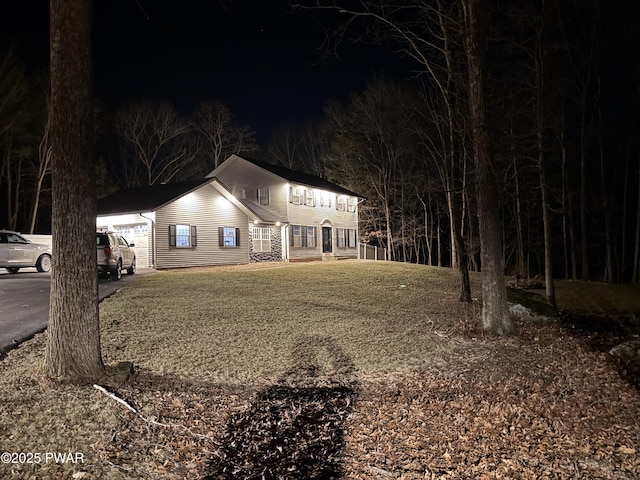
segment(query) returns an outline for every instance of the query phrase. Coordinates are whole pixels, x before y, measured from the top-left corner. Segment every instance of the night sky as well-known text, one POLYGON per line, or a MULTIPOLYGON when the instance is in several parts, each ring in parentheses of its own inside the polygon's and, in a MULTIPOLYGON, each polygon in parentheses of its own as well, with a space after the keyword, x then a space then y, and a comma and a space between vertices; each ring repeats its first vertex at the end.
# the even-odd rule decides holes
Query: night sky
MULTIPOLYGON (((93 48, 95 95, 109 107, 135 99, 165 99, 187 115, 200 100, 217 98, 225 100, 240 122, 253 128, 260 143, 265 143, 274 127, 280 124, 298 124, 321 116, 326 99, 334 97, 342 98, 361 87, 366 79, 390 69, 381 67, 381 50, 371 46, 358 47, 346 42, 342 44, 339 58, 318 53, 325 35, 316 18, 316 12, 291 13, 286 0, 99 0, 94 2, 93 48)), ((1 16, 0 33, 3 47, 13 42, 23 60, 34 70, 48 61, 48 0, 22 0, 11 4, 11 14, 1 16)))

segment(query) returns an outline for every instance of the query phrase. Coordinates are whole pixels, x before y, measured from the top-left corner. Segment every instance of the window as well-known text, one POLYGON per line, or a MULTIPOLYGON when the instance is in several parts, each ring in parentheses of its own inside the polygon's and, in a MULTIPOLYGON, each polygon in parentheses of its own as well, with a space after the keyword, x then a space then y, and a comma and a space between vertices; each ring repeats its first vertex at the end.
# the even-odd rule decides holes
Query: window
POLYGON ((332 197, 334 196, 328 193, 324 193, 321 197, 321 206, 326 207, 331 207, 332 205, 332 197))
POLYGON ((305 205, 310 206, 315 206, 315 204, 316 204, 314 191, 309 189, 305 189, 305 205))
POLYGON ((316 227, 308 226, 307 228, 306 226, 307 232, 307 244, 306 246, 310 248, 314 248, 317 246, 316 243, 316 236, 317 238, 316 231, 317 231, 316 227))
POLYGON ((303 192, 301 187, 290 187, 290 202, 294 204, 301 205, 302 203, 302 198, 303 192))
POLYGON ((354 197, 348 197, 347 202, 347 211, 350 212, 355 212, 356 210, 356 200, 358 200, 354 197))
POLYGON ((296 225, 292 225, 290 233, 290 246, 293 247, 316 248, 317 244, 317 227, 309 226, 296 225))
POLYGON ((344 196, 338 196, 336 200, 336 210, 341 211, 345 211, 346 207, 346 197, 344 196))
POLYGON ((240 229, 235 227, 218 227, 219 246, 224 247, 236 247, 240 246, 240 229))
POLYGON ((271 252, 271 232, 270 228, 266 227, 251 227, 252 245, 252 252, 271 252))
POLYGON ((169 245, 180 248, 197 247, 197 231, 196 226, 184 224, 173 224, 169 226, 169 245))
POLYGON ((349 229, 348 231, 347 242, 347 246, 350 247, 355 247, 357 246, 356 239, 356 230, 354 229, 349 229))
POLYGON ((337 247, 357 247, 356 240, 356 230, 352 229, 336 228, 336 241, 337 247))
POLYGON ((262 205, 269 205, 269 187, 261 187, 257 189, 258 204, 262 205))

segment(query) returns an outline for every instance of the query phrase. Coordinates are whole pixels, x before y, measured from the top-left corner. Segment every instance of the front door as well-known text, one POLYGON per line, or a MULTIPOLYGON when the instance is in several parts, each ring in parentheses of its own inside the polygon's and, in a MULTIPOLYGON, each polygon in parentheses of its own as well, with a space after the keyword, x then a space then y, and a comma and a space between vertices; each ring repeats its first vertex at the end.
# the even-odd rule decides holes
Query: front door
POLYGON ((330 227, 322 227, 322 249, 323 253, 331 253, 332 251, 332 228, 330 227))

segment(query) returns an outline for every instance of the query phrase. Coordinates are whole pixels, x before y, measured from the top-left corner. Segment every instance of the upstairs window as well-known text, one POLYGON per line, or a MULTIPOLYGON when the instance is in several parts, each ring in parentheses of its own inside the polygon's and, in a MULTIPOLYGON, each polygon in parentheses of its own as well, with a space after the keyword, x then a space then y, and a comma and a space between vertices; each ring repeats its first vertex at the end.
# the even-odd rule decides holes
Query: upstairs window
POLYGON ((263 205, 269 205, 270 201, 269 194, 269 187, 261 187, 257 189, 258 204, 263 205))
POLYGON ((321 206, 330 208, 332 205, 332 197, 334 196, 328 193, 326 193, 321 196, 321 206))
POLYGON ((290 187, 290 202, 294 204, 301 205, 303 200, 303 189, 300 187, 290 187))
POLYGON ((345 211, 346 209, 346 197, 342 195, 343 196, 338 196, 336 200, 336 210, 341 211, 345 211))
POLYGON ((355 212, 356 210, 357 199, 354 197, 348 197, 347 202, 347 211, 350 212, 355 212))
POLYGON ((314 191, 309 189, 305 189, 305 205, 310 206, 315 206, 316 203, 314 191))

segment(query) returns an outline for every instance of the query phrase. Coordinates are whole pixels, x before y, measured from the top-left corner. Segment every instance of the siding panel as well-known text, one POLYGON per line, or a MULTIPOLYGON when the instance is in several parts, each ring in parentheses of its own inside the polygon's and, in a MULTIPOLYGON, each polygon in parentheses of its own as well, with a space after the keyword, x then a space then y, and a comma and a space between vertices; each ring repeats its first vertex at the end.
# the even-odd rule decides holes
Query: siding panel
POLYGON ((241 242, 239 247, 227 248, 218 246, 218 227, 227 226, 241 229, 241 236, 246 235, 245 231, 249 221, 247 216, 239 210, 210 185, 206 185, 197 190, 156 211, 157 258, 156 262, 159 269, 184 267, 231 264, 243 264, 249 262, 249 252, 247 242, 241 242), (168 233, 170 224, 182 224, 195 225, 197 229, 197 246, 189 248, 170 247, 168 233))

